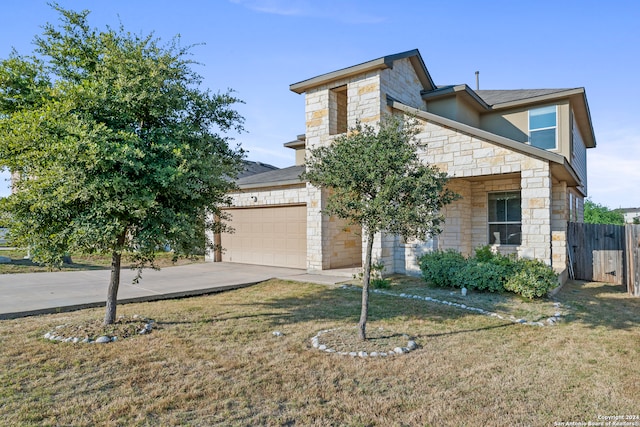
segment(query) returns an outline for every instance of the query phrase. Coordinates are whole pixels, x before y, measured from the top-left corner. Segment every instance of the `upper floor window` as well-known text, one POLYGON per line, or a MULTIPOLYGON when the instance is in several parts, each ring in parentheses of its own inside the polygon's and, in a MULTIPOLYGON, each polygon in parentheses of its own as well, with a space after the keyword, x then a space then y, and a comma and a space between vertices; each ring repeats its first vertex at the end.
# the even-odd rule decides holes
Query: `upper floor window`
POLYGON ((330 121, 329 119, 330 134, 333 135, 344 133, 348 131, 347 110, 347 85, 329 90, 329 105, 330 121))
POLYGON ((555 105, 529 110, 529 141, 530 145, 543 149, 557 149, 557 138, 556 134, 557 124, 557 107, 555 105))

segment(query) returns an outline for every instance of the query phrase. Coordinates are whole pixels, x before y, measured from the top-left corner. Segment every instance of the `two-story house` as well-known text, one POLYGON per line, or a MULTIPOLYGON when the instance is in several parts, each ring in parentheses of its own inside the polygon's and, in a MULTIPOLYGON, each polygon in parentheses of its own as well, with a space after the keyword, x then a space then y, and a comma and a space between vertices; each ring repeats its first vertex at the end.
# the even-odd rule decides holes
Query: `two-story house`
POLYGON ((305 96, 306 132, 285 146, 296 150, 296 166, 240 179, 231 212, 236 233, 222 236, 223 260, 304 268, 310 271, 326 270, 361 265, 363 244, 359 228, 322 214, 326 193, 300 180, 306 149, 328 144, 359 121, 375 125, 385 114, 408 114, 418 121, 420 131, 416 138, 427 145, 419 154, 426 163, 436 165, 450 176, 450 188, 463 197, 447 206, 444 213, 446 220, 443 233, 430 241, 403 241, 402 237, 380 233, 374 244, 374 258, 386 266, 386 273, 418 274, 417 258, 427 250, 453 248, 469 256, 477 246, 494 245, 499 251, 542 260, 562 273, 567 267, 566 229, 568 220, 582 222, 584 198, 587 194, 586 149, 595 147, 596 143, 584 89, 473 90, 466 85, 436 87, 417 49, 380 58, 292 84, 289 89, 305 96))

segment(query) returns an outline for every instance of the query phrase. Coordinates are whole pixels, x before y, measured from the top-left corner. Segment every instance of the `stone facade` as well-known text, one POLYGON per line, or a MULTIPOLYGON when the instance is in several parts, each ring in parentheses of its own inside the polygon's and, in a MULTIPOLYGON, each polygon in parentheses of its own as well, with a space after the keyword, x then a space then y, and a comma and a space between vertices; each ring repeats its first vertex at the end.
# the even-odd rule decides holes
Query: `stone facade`
MULTIPOLYGON (((494 244, 497 251, 541 260, 559 270, 566 269, 566 221, 582 221, 584 193, 581 186, 587 163, 555 153, 551 155, 528 146, 526 142, 480 129, 483 111, 493 118, 489 122, 497 127, 504 126, 503 116, 511 111, 497 110, 473 110, 471 98, 445 97, 440 89, 436 89, 418 54, 407 52, 372 61, 292 85, 292 91, 305 94, 305 150, 328 145, 359 122, 376 126, 385 114, 409 113, 404 107, 415 109, 420 131, 416 137, 422 147, 418 155, 426 163, 436 166, 450 177, 450 188, 462 197, 444 208, 445 223, 441 234, 425 242, 404 240, 400 237, 383 233, 376 235, 373 246, 373 262, 384 264, 386 273, 419 274, 418 260, 423 253, 438 249, 454 249, 471 256, 477 247, 493 243, 489 235, 489 196, 496 192, 519 192, 521 203, 521 243, 517 245, 494 244), (428 107, 443 102, 457 105, 477 119, 469 121, 432 114, 428 107), (567 159, 577 162, 579 174, 562 162, 567 159)), ((307 269, 311 271, 352 266, 362 261, 365 244, 361 230, 322 214, 328 194, 306 183, 305 188, 296 188, 307 207, 307 269)), ((296 196, 260 193, 258 198, 275 196, 273 203, 295 203, 296 196)), ((569 114, 559 114, 558 128, 564 137, 569 114)), ((518 114, 526 116, 529 106, 525 103, 517 107, 518 114)), ((585 146, 579 133, 572 139, 582 150, 585 146)), ((569 111, 569 99, 553 101, 569 111)), ((237 198, 238 204, 247 203, 245 199, 237 198)), ((460 91, 461 96, 467 96, 470 91, 460 91)))

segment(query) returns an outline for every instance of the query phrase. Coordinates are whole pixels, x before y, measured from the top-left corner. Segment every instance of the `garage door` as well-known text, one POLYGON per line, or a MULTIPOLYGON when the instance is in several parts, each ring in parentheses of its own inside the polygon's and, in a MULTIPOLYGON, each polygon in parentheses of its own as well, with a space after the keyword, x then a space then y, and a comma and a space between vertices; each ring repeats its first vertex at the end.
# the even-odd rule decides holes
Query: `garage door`
POLYGON ((231 216, 230 224, 236 231, 231 234, 226 233, 221 235, 221 243, 223 248, 222 261, 296 268, 306 268, 306 206, 268 207, 226 210, 231 216))

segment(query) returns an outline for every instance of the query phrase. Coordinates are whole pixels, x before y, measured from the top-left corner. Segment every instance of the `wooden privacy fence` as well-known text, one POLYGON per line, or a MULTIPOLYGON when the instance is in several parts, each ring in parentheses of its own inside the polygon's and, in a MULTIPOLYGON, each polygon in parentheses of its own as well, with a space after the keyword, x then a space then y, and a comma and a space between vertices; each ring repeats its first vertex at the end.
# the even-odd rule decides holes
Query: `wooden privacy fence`
POLYGON ((575 223, 569 222, 567 233, 569 260, 576 279, 611 283, 621 285, 626 285, 629 294, 640 297, 640 225, 630 225, 622 226, 603 224, 593 224, 575 223))

